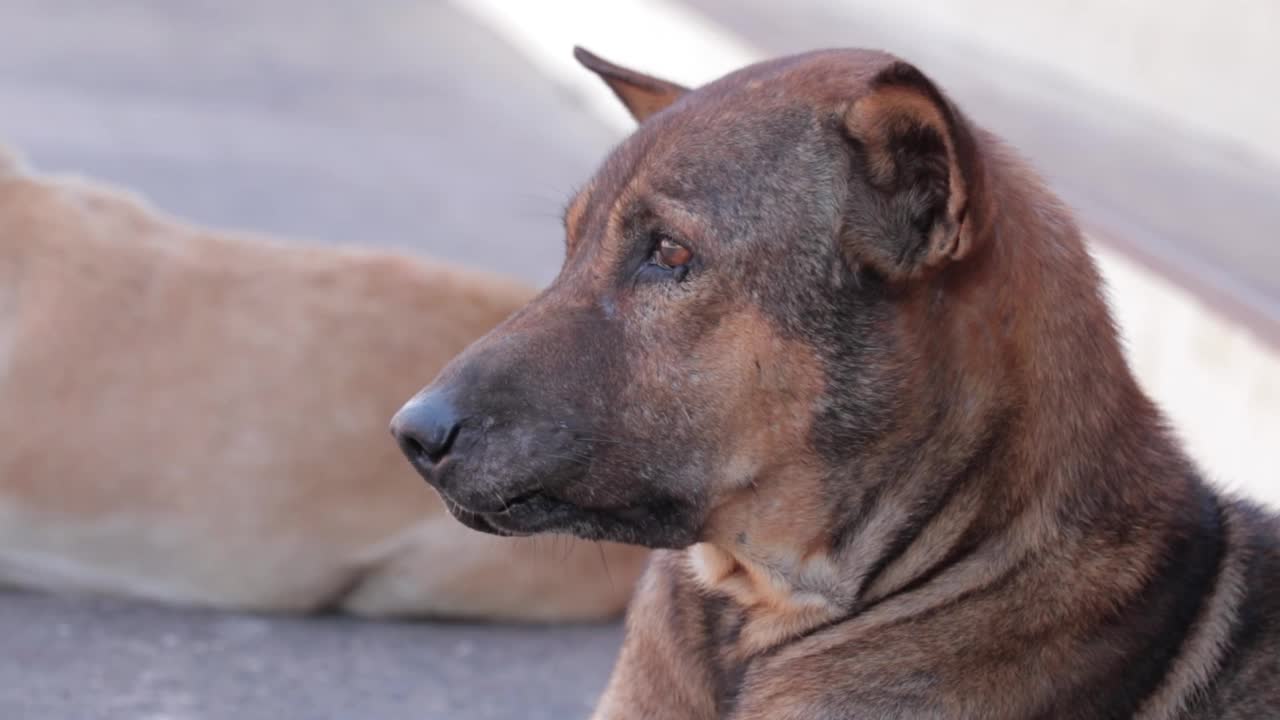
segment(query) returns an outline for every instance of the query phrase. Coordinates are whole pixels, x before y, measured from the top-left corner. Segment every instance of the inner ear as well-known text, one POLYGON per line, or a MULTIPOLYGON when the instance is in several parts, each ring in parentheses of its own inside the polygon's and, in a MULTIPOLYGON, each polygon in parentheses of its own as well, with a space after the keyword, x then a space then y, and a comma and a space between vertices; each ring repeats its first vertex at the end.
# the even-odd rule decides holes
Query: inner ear
POLYGON ((629 111, 638 123, 669 106, 688 91, 685 87, 622 67, 607 61, 580 47, 574 47, 574 57, 585 67, 601 77, 629 111))
POLYGON ((851 104, 843 118, 854 158, 844 244, 851 264, 867 265, 888 278, 908 276, 963 258, 972 251, 974 233, 970 207, 978 176, 978 161, 972 134, 962 116, 924 75, 909 64, 896 62, 875 75, 868 93, 851 104))

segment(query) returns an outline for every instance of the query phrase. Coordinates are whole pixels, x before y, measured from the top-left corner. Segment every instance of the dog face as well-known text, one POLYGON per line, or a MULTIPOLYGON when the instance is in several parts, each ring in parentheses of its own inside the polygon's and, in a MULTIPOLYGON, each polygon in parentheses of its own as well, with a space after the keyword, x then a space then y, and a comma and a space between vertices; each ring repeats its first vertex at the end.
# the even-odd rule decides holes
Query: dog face
POLYGON ((945 352, 946 338, 928 333, 931 290, 943 268, 971 251, 975 157, 964 121, 920 72, 881 54, 810 55, 754 66, 694 91, 628 71, 581 52, 578 59, 602 76, 640 122, 639 129, 611 155, 566 210, 566 256, 559 277, 540 296, 458 357, 393 419, 393 431, 411 461, 445 498, 456 517, 473 528, 503 534, 560 532, 658 547, 682 547, 711 538, 755 543, 798 522, 821 528, 917 452, 921 410, 958 387, 945 370, 921 377, 921 354, 945 352))

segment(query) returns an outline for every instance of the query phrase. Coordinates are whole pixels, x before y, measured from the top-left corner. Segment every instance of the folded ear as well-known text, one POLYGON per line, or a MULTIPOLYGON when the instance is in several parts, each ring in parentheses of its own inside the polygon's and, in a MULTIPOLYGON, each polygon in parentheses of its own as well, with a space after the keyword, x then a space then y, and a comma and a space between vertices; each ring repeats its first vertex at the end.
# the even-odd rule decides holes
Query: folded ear
POLYGON ((580 47, 574 47, 574 56, 580 63, 603 79, 630 112, 637 122, 642 122, 648 117, 666 108, 688 90, 681 86, 621 67, 605 60, 580 47))
POLYGON ((910 277, 965 257, 972 252, 976 234, 973 199, 981 192, 981 162, 971 129, 961 114, 919 70, 905 62, 894 62, 875 75, 868 93, 854 102, 845 112, 844 121, 854 158, 843 242, 847 258, 853 267, 869 266, 890 280, 910 277))

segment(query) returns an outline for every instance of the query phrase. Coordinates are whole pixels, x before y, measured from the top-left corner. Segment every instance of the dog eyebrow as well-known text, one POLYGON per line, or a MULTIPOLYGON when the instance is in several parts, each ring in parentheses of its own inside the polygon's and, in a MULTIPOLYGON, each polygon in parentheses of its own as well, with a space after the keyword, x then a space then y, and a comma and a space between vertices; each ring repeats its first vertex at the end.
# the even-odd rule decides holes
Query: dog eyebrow
POLYGON ((699 214, 687 203, 669 194, 654 192, 645 199, 645 203, 651 211, 668 223, 672 225, 672 230, 678 231, 686 240, 701 240, 703 235, 703 223, 699 214))

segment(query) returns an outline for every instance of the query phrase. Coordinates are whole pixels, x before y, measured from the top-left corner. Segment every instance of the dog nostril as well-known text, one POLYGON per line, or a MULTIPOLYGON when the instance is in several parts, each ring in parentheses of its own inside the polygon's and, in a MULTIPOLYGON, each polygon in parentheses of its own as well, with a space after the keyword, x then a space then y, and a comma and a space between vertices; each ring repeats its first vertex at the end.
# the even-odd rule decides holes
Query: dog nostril
POLYGON ((405 455, 411 458, 426 457, 430 458, 430 453, 427 452, 420 442, 413 438, 407 436, 403 436, 398 438, 401 448, 405 455))
POLYGON ((446 430, 440 428, 443 432, 437 437, 433 438, 433 442, 429 444, 419 444, 421 450, 428 458, 433 463, 438 463, 447 455, 452 447, 460 429, 459 424, 454 424, 446 430))
POLYGON ((448 453, 458 432, 459 427, 455 426, 442 435, 434 435, 426 440, 410 435, 404 435, 399 438, 403 452, 411 459, 425 459, 431 464, 438 464, 448 453))
POLYGON ((453 447, 460 431, 460 423, 451 404, 442 398, 429 395, 423 398, 412 401, 398 412, 392 423, 392 431, 405 455, 416 465, 434 465, 440 463, 453 447))

